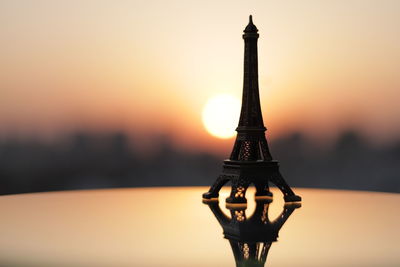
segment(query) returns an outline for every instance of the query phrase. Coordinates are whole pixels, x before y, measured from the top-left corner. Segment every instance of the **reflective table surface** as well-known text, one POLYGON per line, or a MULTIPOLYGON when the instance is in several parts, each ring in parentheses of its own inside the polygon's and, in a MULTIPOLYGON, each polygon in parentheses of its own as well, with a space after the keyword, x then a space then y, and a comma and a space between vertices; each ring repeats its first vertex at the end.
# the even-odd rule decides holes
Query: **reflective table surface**
POLYGON ((0 196, 0 266, 196 266, 263 266, 400 266, 400 194, 295 188, 296 193, 303 197, 302 205, 284 205, 282 195, 273 187, 274 198, 272 202, 266 200, 254 201, 254 192, 248 192, 248 207, 226 207, 225 200, 229 192, 228 188, 223 188, 218 202, 202 203, 201 194, 209 189, 205 187, 187 187, 183 188, 147 188, 71 191, 0 196))

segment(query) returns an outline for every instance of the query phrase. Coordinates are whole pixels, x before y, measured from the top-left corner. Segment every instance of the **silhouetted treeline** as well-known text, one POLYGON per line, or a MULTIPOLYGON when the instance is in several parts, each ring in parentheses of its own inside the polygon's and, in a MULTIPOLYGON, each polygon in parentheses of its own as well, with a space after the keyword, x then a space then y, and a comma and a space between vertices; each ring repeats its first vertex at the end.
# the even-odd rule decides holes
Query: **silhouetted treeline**
MULTIPOLYGON (((79 133, 54 143, 13 139, 0 140, 0 194, 76 189, 122 187, 210 185, 221 170, 222 159, 210 154, 189 152, 177 148, 166 138, 154 139, 156 149, 153 153, 145 155, 135 146, 135 142, 122 133, 107 135, 79 133)), ((400 141, 395 144, 380 147, 372 146, 355 132, 345 132, 338 139, 335 145, 330 149, 323 149, 301 134, 296 134, 276 141, 270 144, 272 155, 281 162, 282 172, 292 186, 400 192, 400 141)))

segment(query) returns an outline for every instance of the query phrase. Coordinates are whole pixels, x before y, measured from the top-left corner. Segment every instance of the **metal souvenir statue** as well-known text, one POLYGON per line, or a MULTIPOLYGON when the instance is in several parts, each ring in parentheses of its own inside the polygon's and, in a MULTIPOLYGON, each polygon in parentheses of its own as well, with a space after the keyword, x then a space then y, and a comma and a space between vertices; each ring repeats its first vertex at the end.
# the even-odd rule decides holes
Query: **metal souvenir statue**
POLYGON ((218 198, 221 187, 228 182, 231 182, 232 187, 230 196, 226 200, 227 203, 247 203, 245 196, 246 191, 249 185, 253 183, 256 188, 256 198, 269 198, 273 196, 269 189, 269 182, 275 184, 283 193, 285 202, 292 202, 301 201, 301 196, 295 195, 280 173, 278 161, 272 159, 268 146, 265 134, 266 129, 263 122, 259 96, 258 77, 258 66, 257 41, 259 36, 257 27, 252 23, 252 16, 250 16, 249 22, 244 31, 243 37, 245 45, 244 60, 244 74, 242 104, 239 124, 236 129, 237 135, 230 158, 224 161, 222 174, 216 180, 208 192, 203 194, 203 199, 210 200, 218 198))

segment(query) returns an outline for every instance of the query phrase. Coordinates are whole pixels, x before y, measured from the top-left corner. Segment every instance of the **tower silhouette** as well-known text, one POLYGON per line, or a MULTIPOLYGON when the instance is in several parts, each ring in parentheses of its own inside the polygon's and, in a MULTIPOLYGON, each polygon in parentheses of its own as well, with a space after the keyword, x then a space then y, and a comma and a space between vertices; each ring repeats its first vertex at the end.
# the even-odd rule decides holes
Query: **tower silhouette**
POLYGON ((216 180, 208 192, 203 194, 203 199, 213 199, 218 198, 221 187, 225 184, 230 181, 232 185, 231 193, 226 201, 229 203, 246 203, 245 193, 249 185, 252 183, 256 186, 256 197, 261 198, 273 197, 269 189, 269 182, 273 183, 282 191, 286 202, 301 201, 301 197, 294 194, 294 193, 285 181, 279 170, 279 163, 275 160, 273 160, 269 150, 265 134, 266 129, 264 125, 262 116, 259 96, 258 77, 258 65, 257 42, 259 36, 257 27, 253 23, 251 14, 249 22, 244 31, 243 37, 245 45, 244 58, 244 73, 242 103, 239 125, 236 129, 237 135, 230 158, 224 161, 222 174, 216 180))
POLYGON ((260 199, 256 201, 256 207, 254 212, 250 217, 246 216, 246 206, 236 207, 228 207, 230 211, 230 217, 224 214, 219 205, 219 201, 209 201, 203 203, 207 204, 223 229, 224 237, 229 240, 234 256, 237 267, 263 267, 265 263, 270 248, 273 242, 277 241, 278 235, 280 230, 286 221, 296 208, 302 207, 300 203, 293 203, 285 204, 282 212, 275 220, 271 221, 268 216, 269 206, 272 200, 264 199, 260 199))

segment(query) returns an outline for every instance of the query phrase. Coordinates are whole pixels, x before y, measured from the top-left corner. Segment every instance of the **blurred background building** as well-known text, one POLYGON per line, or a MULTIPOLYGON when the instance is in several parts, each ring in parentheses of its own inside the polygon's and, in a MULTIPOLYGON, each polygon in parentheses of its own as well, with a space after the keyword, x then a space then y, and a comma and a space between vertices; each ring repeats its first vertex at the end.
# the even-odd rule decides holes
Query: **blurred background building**
MULTIPOLYGON (((104 134, 79 133, 50 144, 36 140, 4 140, 0 145, 0 194, 42 191, 118 187, 169 186, 210 185, 220 171, 223 157, 209 153, 184 150, 176 146, 166 137, 155 138, 153 150, 149 153, 145 153, 135 145, 135 139, 129 139, 124 133, 104 134)), ((299 132, 272 142, 271 149, 274 157, 280 160, 282 172, 292 186, 400 192, 400 142, 379 146, 375 146, 369 143, 356 132, 349 131, 341 134, 333 146, 321 148, 299 132)))

